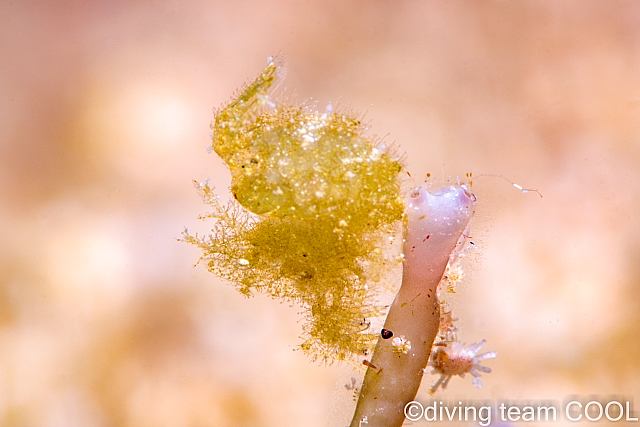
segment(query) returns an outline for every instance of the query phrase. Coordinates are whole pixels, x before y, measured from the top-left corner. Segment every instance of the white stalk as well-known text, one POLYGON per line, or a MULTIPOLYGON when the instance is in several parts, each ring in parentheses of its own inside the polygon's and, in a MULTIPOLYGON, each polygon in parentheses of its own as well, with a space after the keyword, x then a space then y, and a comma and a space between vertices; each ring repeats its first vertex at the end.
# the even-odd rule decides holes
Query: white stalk
POLYGON ((393 338, 379 339, 362 387, 351 427, 389 427, 402 426, 404 419, 404 406, 414 399, 420 385, 424 369, 428 363, 431 349, 439 327, 440 311, 437 295, 437 287, 441 280, 450 257, 466 229, 473 214, 476 199, 466 186, 457 185, 444 188, 434 193, 429 193, 421 188, 411 191, 406 204, 406 226, 402 285, 391 306, 383 329, 393 332, 393 338))

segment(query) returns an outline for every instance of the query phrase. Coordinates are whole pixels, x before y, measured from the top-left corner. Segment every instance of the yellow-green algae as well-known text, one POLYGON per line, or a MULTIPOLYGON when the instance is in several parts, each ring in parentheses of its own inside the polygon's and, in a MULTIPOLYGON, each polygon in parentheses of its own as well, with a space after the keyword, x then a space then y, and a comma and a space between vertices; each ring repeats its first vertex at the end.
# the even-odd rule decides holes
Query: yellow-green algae
POLYGON ((381 315, 381 308, 375 304, 373 286, 386 266, 384 237, 396 231, 403 212, 403 201, 398 180, 401 165, 379 145, 364 136, 365 127, 349 112, 328 110, 321 113, 305 105, 292 105, 283 100, 273 101, 269 94, 281 71, 276 61, 270 61, 266 69, 227 106, 214 114, 212 148, 228 164, 232 177, 232 194, 237 201, 223 207, 207 183, 197 184, 205 202, 214 209, 203 217, 217 220, 210 236, 201 237, 184 232, 183 240, 201 247, 209 271, 233 283, 242 294, 251 295, 252 291, 264 292, 271 296, 300 304, 307 310, 302 349, 313 358, 330 362, 368 353, 374 346, 378 335, 367 330, 368 318, 381 315))

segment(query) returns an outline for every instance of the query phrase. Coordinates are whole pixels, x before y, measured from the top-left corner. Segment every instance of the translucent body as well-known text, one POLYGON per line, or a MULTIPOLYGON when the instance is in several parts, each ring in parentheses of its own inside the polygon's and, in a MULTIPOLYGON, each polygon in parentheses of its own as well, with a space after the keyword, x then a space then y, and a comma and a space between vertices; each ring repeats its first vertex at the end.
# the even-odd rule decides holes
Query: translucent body
POLYGON ((433 367, 432 373, 442 375, 429 392, 433 395, 440 385, 444 390, 452 377, 457 375, 463 377, 468 373, 474 377, 473 384, 478 388, 482 388, 481 376, 480 372, 490 373, 491 369, 479 364, 484 360, 497 357, 497 352, 486 352, 481 354, 477 354, 487 340, 483 340, 478 343, 474 343, 468 346, 459 342, 443 342, 444 345, 436 348, 432 353, 429 365, 433 367))
POLYGON ((241 205, 254 213, 271 217, 298 219, 329 219, 337 225, 340 221, 355 232, 371 230, 399 219, 403 208, 397 180, 401 167, 398 162, 378 148, 364 136, 364 129, 359 120, 344 112, 317 112, 304 105, 289 105, 271 102, 268 93, 279 71, 276 63, 272 61, 259 77, 242 93, 240 97, 218 113, 212 126, 214 133, 212 145, 217 154, 228 164, 232 175, 232 192, 241 205))
POLYGON ((232 193, 240 205, 221 206, 207 183, 197 184, 205 200, 214 210, 204 217, 218 220, 211 235, 205 237, 191 236, 185 231, 184 240, 202 248, 209 270, 235 284, 239 291, 248 296, 255 290, 299 304, 306 308, 305 339, 300 348, 312 356, 327 361, 348 359, 370 353, 378 335, 367 330, 368 318, 381 315, 382 307, 376 306, 374 283, 392 261, 384 255, 388 240, 382 239, 399 230, 404 204, 397 179, 402 166, 396 160, 364 135, 365 130, 360 121, 347 112, 333 111, 318 112, 304 105, 292 105, 271 99, 269 93, 280 72, 276 62, 271 61, 265 70, 227 106, 217 112, 213 124, 213 149, 228 164, 232 177, 232 193))

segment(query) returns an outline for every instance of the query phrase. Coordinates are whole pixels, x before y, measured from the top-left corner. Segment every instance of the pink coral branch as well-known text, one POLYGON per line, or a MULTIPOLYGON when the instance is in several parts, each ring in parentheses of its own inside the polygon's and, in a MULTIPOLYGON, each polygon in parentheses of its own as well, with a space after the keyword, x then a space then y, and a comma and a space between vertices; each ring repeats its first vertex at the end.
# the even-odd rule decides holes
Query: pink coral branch
POLYGON ((475 197, 464 184, 444 188, 434 193, 429 193, 421 188, 412 191, 408 198, 405 211, 407 223, 404 247, 404 260, 402 285, 391 306, 383 328, 402 340, 379 339, 371 363, 376 369, 369 367, 366 373, 351 427, 359 427, 365 420, 368 427, 379 426, 389 427, 400 426, 404 423, 404 406, 414 399, 420 385, 424 369, 428 363, 431 349, 439 327, 440 311, 437 289, 450 259, 473 214, 475 197))

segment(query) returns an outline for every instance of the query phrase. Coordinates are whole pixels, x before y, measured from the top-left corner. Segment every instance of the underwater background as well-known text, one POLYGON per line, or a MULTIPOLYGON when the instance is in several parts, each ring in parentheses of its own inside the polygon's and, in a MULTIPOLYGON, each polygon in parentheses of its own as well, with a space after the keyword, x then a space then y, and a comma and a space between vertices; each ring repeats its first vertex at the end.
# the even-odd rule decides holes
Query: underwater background
MULTIPOLYGON (((345 426, 353 409, 350 366, 314 364, 299 350, 301 310, 260 295, 247 299, 198 264, 199 250, 178 241, 184 228, 206 234, 212 225, 196 219, 206 209, 191 182, 209 178, 223 199, 229 198, 230 172, 216 154, 207 154, 213 112, 266 66, 268 56, 283 52, 288 75, 279 88, 321 108, 339 102, 364 114, 374 133, 395 147, 410 175, 404 181, 406 190, 427 180, 433 189, 473 173, 473 190, 480 201, 472 231, 477 248, 466 266, 467 277, 453 299, 462 341, 488 340, 485 349, 499 352, 480 391, 468 379, 455 378, 436 398, 443 400, 565 402, 567 398, 631 401, 640 396, 640 60, 640 3, 627 1, 318 1, 168 1, 0 2, 0 231, 0 426, 252 426, 345 426), (538 189, 543 196, 521 193, 506 180, 481 174, 501 175, 525 188, 538 189)), ((425 375, 419 399, 426 402, 436 376, 425 375)), ((560 418, 554 425, 575 424, 560 418)))

